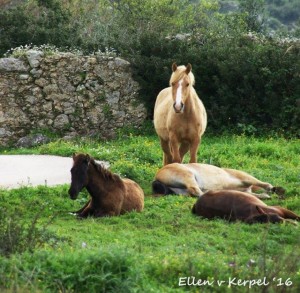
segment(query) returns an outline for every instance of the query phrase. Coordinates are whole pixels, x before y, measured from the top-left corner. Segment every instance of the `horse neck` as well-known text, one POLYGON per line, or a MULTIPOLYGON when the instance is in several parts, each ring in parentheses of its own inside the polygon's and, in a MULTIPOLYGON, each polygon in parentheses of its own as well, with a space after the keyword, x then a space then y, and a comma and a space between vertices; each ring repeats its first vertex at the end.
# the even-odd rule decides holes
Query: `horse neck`
POLYGON ((93 199, 94 198, 105 193, 105 185, 107 184, 107 180, 104 177, 102 172, 100 172, 95 164, 91 163, 89 167, 88 172, 89 179, 86 188, 93 199))
POLYGON ((194 88, 191 85, 191 87, 186 100, 185 103, 185 108, 184 112, 186 115, 190 115, 193 111, 194 112, 195 107, 194 103, 195 105, 195 96, 194 92, 195 92, 194 88))

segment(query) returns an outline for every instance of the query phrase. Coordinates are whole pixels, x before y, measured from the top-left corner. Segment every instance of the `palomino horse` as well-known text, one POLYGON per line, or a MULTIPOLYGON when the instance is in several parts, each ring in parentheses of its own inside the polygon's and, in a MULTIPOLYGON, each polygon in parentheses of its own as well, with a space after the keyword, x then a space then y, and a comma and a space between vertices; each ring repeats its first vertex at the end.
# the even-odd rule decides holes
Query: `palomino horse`
POLYGON ((231 190, 221 190, 217 191, 209 191, 198 198, 192 209, 193 213, 199 216, 210 219, 217 217, 232 221, 237 221, 235 220, 243 221, 250 224, 255 223, 264 223, 268 222, 273 223, 290 222, 296 224, 292 220, 300 221, 300 217, 287 209, 277 206, 269 206, 256 197, 247 193, 231 190))
POLYGON ((172 68, 173 72, 170 79, 170 87, 163 89, 157 97, 154 110, 154 126, 159 137, 164 156, 163 163, 166 165, 175 162, 181 163, 185 154, 190 150, 190 163, 197 163, 197 152, 201 137, 206 129, 207 121, 206 111, 202 102, 199 98, 193 86, 195 82, 194 76, 191 71, 192 67, 191 64, 184 66, 177 66, 174 62, 172 68))
POLYGON ((252 189, 263 189, 269 192, 274 192, 280 195, 283 195, 285 191, 282 187, 274 187, 269 183, 263 182, 250 175, 245 172, 233 169, 220 168, 212 165, 195 163, 183 164, 174 163, 165 166, 160 169, 155 176, 155 180, 152 184, 153 194, 188 194, 192 196, 200 196, 206 191, 211 190, 230 189, 248 192, 260 198, 271 198, 267 193, 252 193, 252 189))
POLYGON ((99 164, 92 158, 88 155, 82 154, 73 154, 73 166, 71 170, 71 175, 72 179, 69 194, 71 199, 76 199, 80 191, 85 187, 92 198, 78 211, 76 213, 79 217, 84 218, 90 216, 100 217, 107 216, 115 216, 132 211, 142 211, 144 206, 144 195, 143 191, 137 183, 129 179, 121 179, 118 175, 114 174, 99 164))

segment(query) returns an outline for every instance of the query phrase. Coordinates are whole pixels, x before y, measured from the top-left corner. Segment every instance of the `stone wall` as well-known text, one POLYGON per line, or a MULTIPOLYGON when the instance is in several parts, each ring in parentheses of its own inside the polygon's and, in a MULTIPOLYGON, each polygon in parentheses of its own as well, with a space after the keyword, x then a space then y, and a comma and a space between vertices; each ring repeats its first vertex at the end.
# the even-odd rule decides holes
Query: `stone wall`
POLYGON ((114 136, 116 129, 126 126, 132 126, 139 127, 146 118, 146 110, 144 106, 138 99, 139 86, 132 78, 129 62, 117 57, 111 57, 100 55, 80 56, 69 53, 59 53, 46 55, 41 51, 28 50, 20 58, 0 58, 0 146, 7 145, 31 133, 41 130, 46 130, 68 136, 97 136, 106 138, 114 136))

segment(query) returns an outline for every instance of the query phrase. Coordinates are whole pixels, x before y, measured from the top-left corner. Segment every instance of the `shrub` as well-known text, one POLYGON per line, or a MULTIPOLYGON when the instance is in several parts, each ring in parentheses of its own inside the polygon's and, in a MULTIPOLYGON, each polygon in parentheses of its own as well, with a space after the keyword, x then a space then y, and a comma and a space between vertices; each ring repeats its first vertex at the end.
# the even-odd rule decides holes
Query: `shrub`
POLYGON ((10 257, 12 255, 18 253, 22 253, 27 251, 32 253, 36 248, 41 247, 47 242, 51 245, 55 245, 60 239, 54 234, 50 232, 46 229, 51 222, 51 220, 41 226, 37 221, 42 217, 41 210, 39 211, 31 221, 26 220, 22 219, 23 213, 20 209, 8 213, 4 211, 5 207, 0 207, 0 256, 10 257))
POLYGON ((94 252, 88 252, 84 251, 59 254, 44 251, 33 254, 34 256, 27 254, 16 257, 9 261, 2 258, 0 269, 1 274, 0 279, 0 288, 13 288, 16 284, 23 289, 27 286, 29 290, 48 292, 129 292, 134 279, 131 273, 131 268, 134 264, 132 255, 122 251, 114 250, 111 252, 102 251, 94 252))
POLYGON ((300 77, 298 73, 300 63, 298 42, 287 43, 274 39, 267 39, 261 36, 239 33, 221 36, 218 32, 211 35, 197 36, 188 41, 181 42, 174 40, 167 41, 152 35, 145 36, 144 47, 140 55, 132 57, 132 62, 135 67, 135 75, 142 87, 141 96, 152 114, 153 112, 155 100, 160 90, 168 86, 168 81, 171 74, 171 64, 175 61, 179 64, 191 63, 196 80, 196 89, 205 106, 208 113, 208 128, 216 132, 225 131, 240 131, 241 125, 253 134, 272 129, 278 131, 283 130, 293 134, 299 135, 300 115, 300 109, 297 105, 300 94, 300 77))
POLYGON ((26 3, 10 9, 6 10, 0 12, 0 26, 1 30, 0 39, 0 56, 12 48, 31 43, 35 45, 51 44, 59 47, 63 47, 80 45, 80 40, 77 36, 77 28, 75 23, 71 24, 71 15, 60 3, 60 1, 53 0, 41 1, 33 1, 33 0, 26 3))

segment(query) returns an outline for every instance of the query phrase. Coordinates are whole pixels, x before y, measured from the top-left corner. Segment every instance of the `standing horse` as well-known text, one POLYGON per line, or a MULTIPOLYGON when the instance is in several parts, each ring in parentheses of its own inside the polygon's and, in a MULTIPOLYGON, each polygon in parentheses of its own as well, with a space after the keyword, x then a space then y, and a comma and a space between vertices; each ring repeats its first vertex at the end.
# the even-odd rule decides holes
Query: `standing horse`
POLYGON ((76 199, 80 191, 85 187, 88 191, 91 197, 87 204, 75 213, 81 218, 85 218, 89 216, 101 217, 106 216, 115 216, 132 211, 142 211, 144 206, 144 193, 140 186, 135 182, 129 179, 121 179, 118 175, 114 174, 99 164, 92 158, 89 155, 79 154, 73 156, 73 166, 71 170, 71 176, 72 178, 69 193, 71 199, 76 199))
POLYGON ((172 69, 173 72, 170 79, 170 87, 163 89, 157 97, 154 110, 154 125, 157 133, 160 139, 161 146, 164 154, 163 163, 166 165, 175 162, 181 163, 185 154, 190 150, 190 163, 197 163, 197 151, 207 124, 207 116, 206 111, 202 102, 199 98, 193 86, 195 82, 194 76, 191 70, 192 68, 191 64, 184 66, 178 66, 173 62, 172 69))

